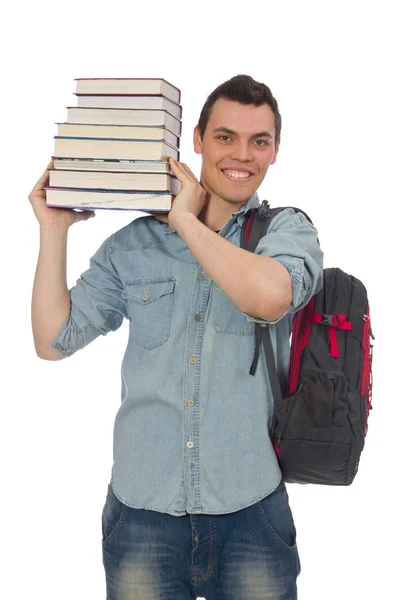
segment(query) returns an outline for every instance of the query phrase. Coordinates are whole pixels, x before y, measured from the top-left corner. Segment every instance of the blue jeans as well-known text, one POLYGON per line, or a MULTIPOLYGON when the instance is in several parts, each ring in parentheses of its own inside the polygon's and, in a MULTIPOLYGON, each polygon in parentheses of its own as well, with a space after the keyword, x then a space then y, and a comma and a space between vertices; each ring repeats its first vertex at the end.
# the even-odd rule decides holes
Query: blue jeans
POLYGON ((285 484, 282 480, 277 489, 269 496, 251 506, 233 513, 220 515, 190 514, 179 516, 126 506, 117 499, 110 484, 102 516, 102 541, 103 561, 106 577, 107 600, 191 600, 201 597, 210 600, 297 600, 296 580, 300 572, 300 564, 296 542, 296 532, 285 484))

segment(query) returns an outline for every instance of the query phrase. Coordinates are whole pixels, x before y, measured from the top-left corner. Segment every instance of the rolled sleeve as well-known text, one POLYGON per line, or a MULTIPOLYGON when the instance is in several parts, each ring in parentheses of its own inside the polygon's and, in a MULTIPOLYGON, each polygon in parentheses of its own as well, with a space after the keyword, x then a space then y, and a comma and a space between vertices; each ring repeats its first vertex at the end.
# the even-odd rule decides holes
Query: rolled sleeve
POLYGON ((71 308, 70 315, 57 334, 50 343, 50 347, 64 357, 70 356, 90 343, 100 335, 105 335, 110 331, 114 331, 118 329, 127 315, 125 303, 121 296, 123 287, 111 259, 112 245, 111 246, 112 236, 110 236, 100 247, 91 258, 89 269, 82 273, 75 285, 70 291, 71 297, 71 308))
POLYGON ((287 208, 276 215, 268 229, 268 233, 259 240, 255 253, 263 256, 267 256, 280 262, 287 270, 291 276, 292 288, 292 303, 279 318, 273 321, 264 320, 244 313, 248 321, 263 324, 275 324, 288 314, 297 312, 309 303, 310 299, 321 290, 323 283, 323 253, 317 240, 318 234, 317 230, 306 218, 301 212, 296 213, 292 208, 287 208))

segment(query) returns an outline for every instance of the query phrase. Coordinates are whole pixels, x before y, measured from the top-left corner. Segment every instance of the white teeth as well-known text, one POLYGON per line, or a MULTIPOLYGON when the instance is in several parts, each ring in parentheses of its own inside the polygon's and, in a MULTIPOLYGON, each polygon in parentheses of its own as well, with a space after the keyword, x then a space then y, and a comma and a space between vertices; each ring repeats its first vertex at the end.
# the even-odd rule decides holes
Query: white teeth
POLYGON ((232 178, 240 179, 244 179, 248 178, 251 174, 252 173, 244 172, 229 170, 225 170, 224 173, 228 176, 232 178))

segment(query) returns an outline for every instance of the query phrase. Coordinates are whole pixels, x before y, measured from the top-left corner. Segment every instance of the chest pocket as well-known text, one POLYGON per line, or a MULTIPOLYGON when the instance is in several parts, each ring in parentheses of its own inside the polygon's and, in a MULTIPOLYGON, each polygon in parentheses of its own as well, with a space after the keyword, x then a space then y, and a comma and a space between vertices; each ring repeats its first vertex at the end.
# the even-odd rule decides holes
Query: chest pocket
POLYGON ((214 309, 213 313, 214 317, 214 327, 217 332, 235 335, 253 335, 255 327, 253 323, 248 321, 243 313, 229 298, 219 287, 215 286, 214 293, 214 309))
POLYGON ((168 340, 170 332, 173 310, 174 298, 175 278, 160 278, 158 279, 142 279, 133 281, 125 285, 121 295, 126 300, 128 316, 130 320, 135 341, 142 347, 151 350, 162 345, 168 340))

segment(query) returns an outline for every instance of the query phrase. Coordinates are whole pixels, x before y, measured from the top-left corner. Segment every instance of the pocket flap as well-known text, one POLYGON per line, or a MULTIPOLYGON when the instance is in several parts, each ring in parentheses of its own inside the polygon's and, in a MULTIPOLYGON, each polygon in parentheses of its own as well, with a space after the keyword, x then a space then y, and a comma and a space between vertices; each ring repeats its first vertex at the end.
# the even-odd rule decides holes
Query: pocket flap
POLYGON ((143 304, 149 304, 162 296, 173 293, 175 285, 175 279, 168 279, 166 280, 159 280, 155 281, 151 280, 147 281, 143 280, 137 280, 136 282, 132 282, 125 285, 122 292, 122 297, 135 302, 143 304))

